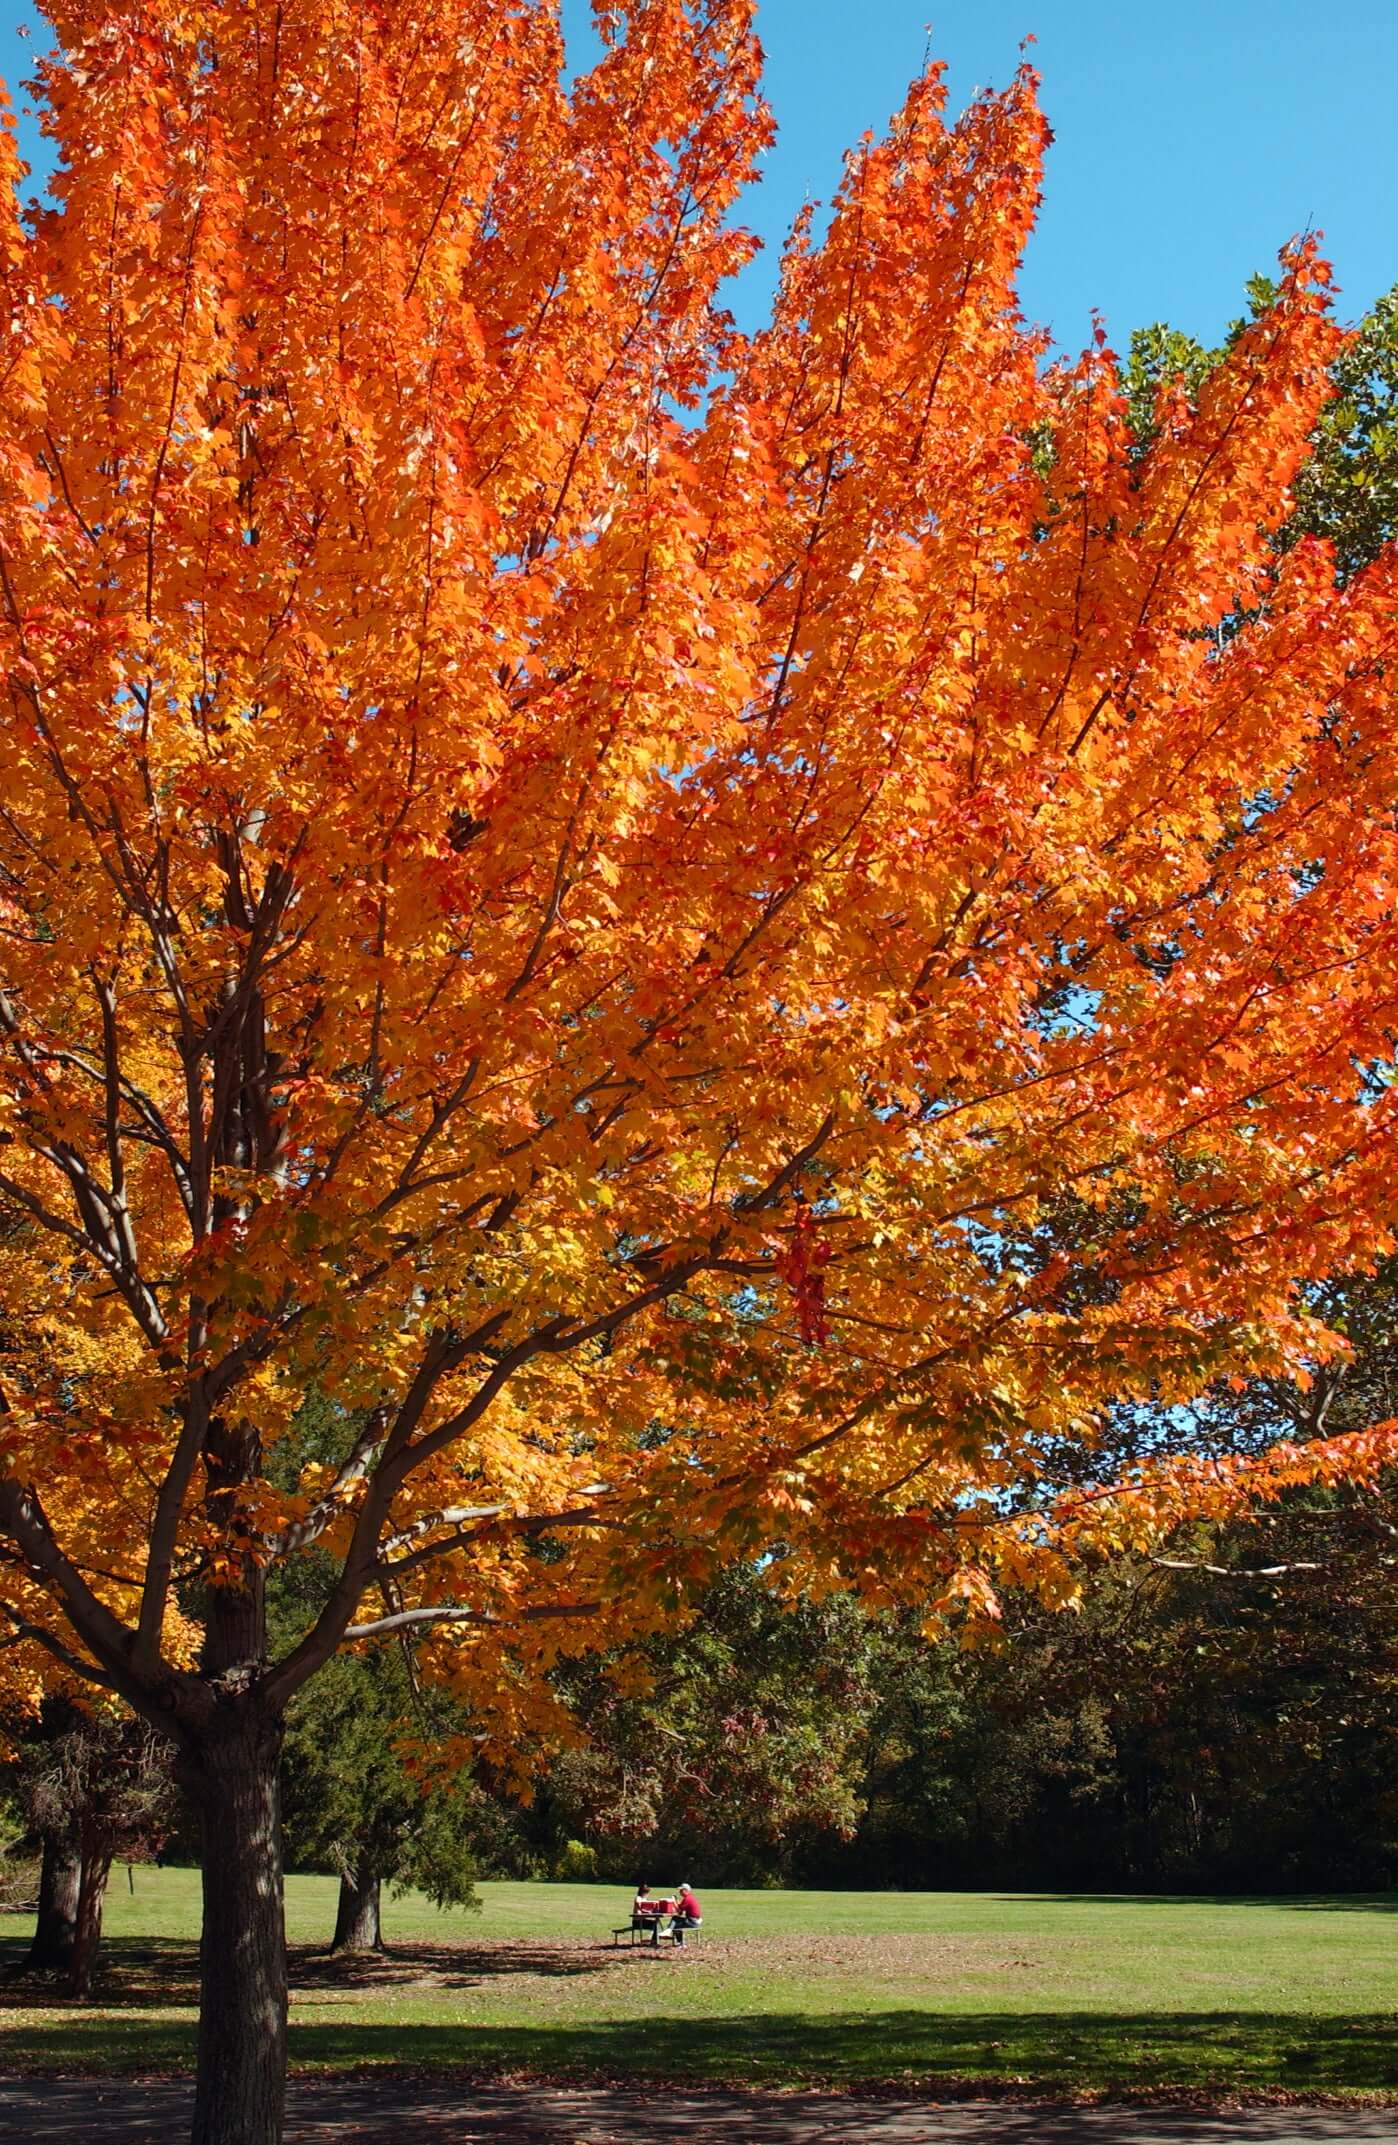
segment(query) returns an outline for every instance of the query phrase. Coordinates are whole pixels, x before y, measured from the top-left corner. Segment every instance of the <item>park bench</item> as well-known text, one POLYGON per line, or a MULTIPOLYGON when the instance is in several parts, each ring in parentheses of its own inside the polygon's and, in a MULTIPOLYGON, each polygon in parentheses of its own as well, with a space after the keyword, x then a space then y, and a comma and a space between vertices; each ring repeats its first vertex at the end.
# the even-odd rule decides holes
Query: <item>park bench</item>
MULTIPOLYGON (((658 1948, 661 1935, 660 1924, 664 1917, 663 1916, 631 1917, 628 1922, 613 1928, 613 1948, 619 1948, 621 1935, 627 1935, 629 1948, 634 1948, 638 1934, 658 1948)), ((684 1932, 686 1943, 702 1943, 702 1923, 686 1927, 684 1932)), ((668 1941, 671 1932, 665 1931, 665 1935, 668 1941)))

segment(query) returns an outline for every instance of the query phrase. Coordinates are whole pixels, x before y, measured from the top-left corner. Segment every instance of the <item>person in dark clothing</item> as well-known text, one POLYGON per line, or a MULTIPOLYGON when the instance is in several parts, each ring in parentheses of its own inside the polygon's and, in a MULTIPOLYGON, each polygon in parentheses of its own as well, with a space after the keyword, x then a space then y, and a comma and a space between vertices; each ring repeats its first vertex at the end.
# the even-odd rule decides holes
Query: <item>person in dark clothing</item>
POLYGON ((658 1942, 663 1911, 661 1902, 651 1897, 649 1885, 641 1881, 637 1887, 632 1910, 632 1926, 650 1931, 652 1946, 658 1946, 658 1942))

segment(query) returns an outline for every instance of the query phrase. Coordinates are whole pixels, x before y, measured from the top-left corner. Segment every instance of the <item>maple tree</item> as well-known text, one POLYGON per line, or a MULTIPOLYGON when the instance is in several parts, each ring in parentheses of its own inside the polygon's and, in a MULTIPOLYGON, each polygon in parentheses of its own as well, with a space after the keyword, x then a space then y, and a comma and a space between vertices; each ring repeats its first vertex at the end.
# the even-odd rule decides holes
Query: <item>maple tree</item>
MULTIPOLYGON (((1330 1346, 1295 1285, 1385 1248, 1396 980, 1392 552, 1338 586, 1323 542, 1271 549, 1340 341, 1313 245, 1286 253, 1276 294, 1190 400, 1167 385, 1151 450, 1134 455, 1112 353, 1052 366, 1013 299, 1046 137, 1029 69, 949 125, 937 68, 916 81, 887 138, 851 155, 827 237, 797 228, 767 330, 737 336, 717 298, 750 247, 731 214, 769 133, 747 0, 633 0, 598 11, 603 57, 568 88, 551 0, 51 2, 59 55, 40 66, 57 206, 20 214, 12 143, 1 228, 0 611, 8 684, 0 746, 0 1191, 7 1204, 1 1599, 14 1632, 162 1726, 206 1827, 197 2141, 278 2137, 285 2021, 275 1764, 286 1703, 339 1646, 402 1630, 525 1765, 561 1652, 662 1619, 731 1547, 782 1536, 792 1585, 989 1609, 1001 1573, 1065 1602, 1080 1521, 1006 1506, 1046 1439, 1086 1439, 1112 1397, 1171 1396, 1330 1346), (266 1570, 311 1553, 335 1559, 335 1580, 299 1639, 268 1653, 266 1570), (313 1403, 335 1428, 288 1481, 275 1460, 313 1403)), ((1203 1470, 1160 1491, 1162 1513, 1214 1494, 1203 1470)), ((1325 1462, 1377 1465, 1378 1431, 1325 1462)))

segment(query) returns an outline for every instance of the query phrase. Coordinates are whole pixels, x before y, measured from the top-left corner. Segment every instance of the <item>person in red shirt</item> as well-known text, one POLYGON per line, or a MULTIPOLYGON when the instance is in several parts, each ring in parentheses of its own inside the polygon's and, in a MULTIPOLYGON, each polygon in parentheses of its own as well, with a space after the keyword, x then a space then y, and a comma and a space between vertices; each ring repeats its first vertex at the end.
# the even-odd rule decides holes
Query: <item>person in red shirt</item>
POLYGON ((683 1946, 686 1928, 697 1928, 703 1919, 699 1900, 687 1880, 680 1884, 675 1914, 672 1919, 672 1932, 676 1946, 683 1946))

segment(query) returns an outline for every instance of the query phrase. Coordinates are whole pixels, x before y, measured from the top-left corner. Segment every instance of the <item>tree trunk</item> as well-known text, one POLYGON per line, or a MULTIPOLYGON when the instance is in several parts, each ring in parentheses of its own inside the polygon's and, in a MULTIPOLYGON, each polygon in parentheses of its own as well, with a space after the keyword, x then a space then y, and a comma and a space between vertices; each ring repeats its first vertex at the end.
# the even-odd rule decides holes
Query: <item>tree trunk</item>
MULTIPOLYGON (((259 1701, 255 1688, 268 1660, 264 1570, 244 1552, 234 1580, 208 1586, 200 1669, 213 1704, 211 1714, 186 1729, 180 1775, 200 1814, 203 1911, 200 1957, 201 1990, 192 2145, 282 2145, 285 2095, 287 1999, 279 1777, 284 1716, 259 1701)), ((257 1431, 247 1423, 212 1421, 205 1441, 206 1517, 230 1541, 249 1527, 239 1500, 261 1474, 257 1431)))
POLYGON ((341 1872, 336 1924, 331 1949, 335 1952, 381 1952, 384 1948, 381 1931, 381 1881, 378 1875, 367 1871, 341 1872))
POLYGON ((287 1999, 278 1771, 283 1724, 248 1700, 235 1701, 188 1755, 180 1771, 200 1812, 202 1837, 203 1925, 201 1943, 201 1996, 192 2145, 281 2145, 285 2088, 287 1999))
POLYGON ((90 1993, 100 1947, 103 1905, 112 1859, 112 1851, 108 1839, 95 1831, 82 1839, 80 1855, 80 1879, 75 1931, 69 1973, 69 1990, 76 1998, 85 1999, 90 1993))
POLYGON ((81 1862, 73 1837, 47 1832, 43 1834, 41 1879, 36 1928, 25 1965, 29 1971, 68 1972, 71 1966, 77 1923, 81 1862))

